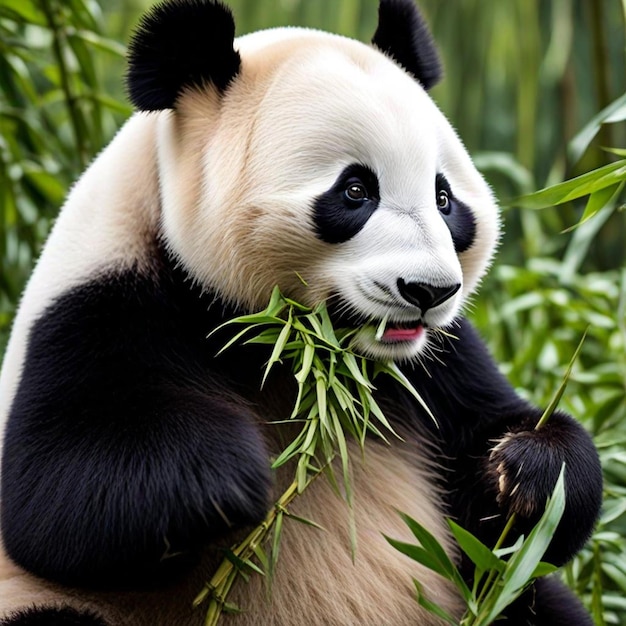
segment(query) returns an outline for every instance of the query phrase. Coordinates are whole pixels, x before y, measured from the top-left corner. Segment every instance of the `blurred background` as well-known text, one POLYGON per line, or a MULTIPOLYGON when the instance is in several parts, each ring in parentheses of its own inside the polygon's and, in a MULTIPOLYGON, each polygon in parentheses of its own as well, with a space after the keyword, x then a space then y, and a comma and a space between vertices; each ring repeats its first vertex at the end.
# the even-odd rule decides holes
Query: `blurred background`
MULTIPOLYGON (((626 0, 420 0, 444 59, 445 79, 431 93, 456 128, 503 205, 505 234, 494 268, 468 312, 485 336, 502 367, 522 394, 544 407, 557 389, 584 330, 590 329, 561 405, 592 431, 604 462, 606 495, 603 518, 589 546, 562 574, 592 610, 596 624, 626 624, 626 217, 623 186, 626 179, 626 55, 625 28, 626 0), (564 189, 559 183, 583 175, 581 182, 564 189), (556 185, 549 194, 529 196, 535 190, 556 185)), ((125 43, 141 12, 151 3, 143 0, 0 0, 0 358, 19 296, 69 186, 131 112, 123 88, 125 43)), ((236 15, 238 33, 287 24, 321 28, 369 42, 377 24, 376 0, 227 0, 236 15)))

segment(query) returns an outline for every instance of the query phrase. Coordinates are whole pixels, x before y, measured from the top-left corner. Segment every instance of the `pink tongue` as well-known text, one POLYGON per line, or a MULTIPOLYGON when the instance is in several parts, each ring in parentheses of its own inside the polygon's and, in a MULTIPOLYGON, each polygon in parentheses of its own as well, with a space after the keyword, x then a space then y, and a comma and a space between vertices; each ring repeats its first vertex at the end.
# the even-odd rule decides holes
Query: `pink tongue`
POLYGON ((423 326, 418 326, 415 328, 387 328, 382 336, 382 341, 391 342, 395 342, 415 340, 420 337, 423 331, 423 326))

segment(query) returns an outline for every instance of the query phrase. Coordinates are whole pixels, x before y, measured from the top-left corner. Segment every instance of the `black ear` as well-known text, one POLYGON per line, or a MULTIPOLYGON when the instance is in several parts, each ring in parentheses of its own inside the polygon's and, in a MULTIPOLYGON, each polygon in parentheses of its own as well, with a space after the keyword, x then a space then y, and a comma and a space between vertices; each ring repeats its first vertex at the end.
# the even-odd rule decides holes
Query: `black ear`
POLYGON ((152 8, 143 17, 129 47, 129 67, 127 75, 127 87, 131 102, 140 110, 151 111, 173 108, 177 98, 184 88, 212 83, 222 92, 239 72, 241 59, 233 47, 235 28, 233 16, 229 9, 219 2, 212 0, 167 0, 152 8))
POLYGON ((413 0, 380 0, 379 11, 379 24, 372 41, 380 50, 392 58, 412 74, 423 87, 428 90, 438 82, 443 74, 438 53, 427 25, 419 12, 413 0))

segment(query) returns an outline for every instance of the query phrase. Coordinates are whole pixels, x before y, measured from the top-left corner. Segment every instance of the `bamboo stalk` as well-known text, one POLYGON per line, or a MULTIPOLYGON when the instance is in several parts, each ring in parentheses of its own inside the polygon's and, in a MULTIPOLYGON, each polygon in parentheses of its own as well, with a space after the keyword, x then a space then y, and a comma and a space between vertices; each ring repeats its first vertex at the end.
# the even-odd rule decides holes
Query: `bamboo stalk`
POLYGON ((86 136, 83 132, 83 126, 80 112, 77 105, 78 99, 71 86, 70 73, 66 61, 64 51, 66 40, 64 29, 57 20, 58 5, 56 5, 55 0, 39 0, 40 4, 53 38, 53 52, 59 71, 64 98, 69 115, 76 146, 76 151, 81 171, 85 167, 88 161, 88 156, 86 136))

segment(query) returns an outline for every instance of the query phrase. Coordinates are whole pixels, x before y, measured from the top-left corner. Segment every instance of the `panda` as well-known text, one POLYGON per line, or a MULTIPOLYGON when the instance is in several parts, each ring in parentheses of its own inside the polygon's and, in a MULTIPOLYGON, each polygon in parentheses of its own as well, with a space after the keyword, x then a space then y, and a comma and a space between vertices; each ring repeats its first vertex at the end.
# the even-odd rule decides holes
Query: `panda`
MULTIPOLYGON (((380 0, 378 25, 370 45, 315 30, 283 27, 236 38, 232 12, 216 0, 167 0, 146 12, 131 43, 127 81, 130 98, 137 110, 74 186, 56 222, 22 298, 4 361, 0 385, 0 414, 3 425, 1 494, 0 623, 6 626, 190 626, 203 624, 204 610, 191 605, 223 554, 221 550, 262 520, 293 474, 269 469, 290 434, 283 422, 292 409, 295 392, 291 374, 280 366, 260 389, 267 352, 261 345, 239 345, 218 355, 226 336, 213 330, 237 315, 264 309, 276 284, 287 295, 310 306, 325 301, 336 324, 355 330, 355 349, 366 356, 396 362, 436 416, 436 426, 410 394, 391 379, 377 378, 376 399, 402 438, 386 443, 371 437, 362 455, 352 450, 357 550, 352 560, 348 508, 326 479, 319 479, 292 503, 292 512, 318 522, 322 530, 286 520, 272 593, 268 596, 261 575, 236 583, 231 597, 243 613, 223 620, 238 626, 403 626, 442 623, 415 602, 412 578, 418 578, 429 598, 457 617, 464 611, 459 596, 445 581, 390 547, 383 535, 411 541, 398 509, 427 526, 470 578, 472 572, 455 547, 444 520, 450 517, 492 546, 510 513, 516 512, 515 534, 527 533, 540 516, 565 461, 567 508, 545 558, 558 566, 570 560, 589 537, 600 509, 602 482, 598 456, 588 434, 569 416, 558 411, 542 430, 533 430, 541 411, 518 397, 499 371, 462 310, 490 264, 499 236, 498 210, 492 194, 452 128, 427 93, 442 73, 430 32, 412 0, 380 0), (382 336, 374 332, 383 318, 389 320, 382 336)), ((591 625, 579 601, 554 578, 539 579, 506 613, 507 624, 591 625)))

